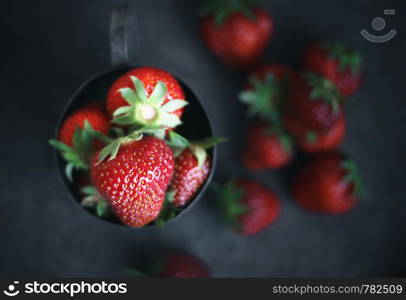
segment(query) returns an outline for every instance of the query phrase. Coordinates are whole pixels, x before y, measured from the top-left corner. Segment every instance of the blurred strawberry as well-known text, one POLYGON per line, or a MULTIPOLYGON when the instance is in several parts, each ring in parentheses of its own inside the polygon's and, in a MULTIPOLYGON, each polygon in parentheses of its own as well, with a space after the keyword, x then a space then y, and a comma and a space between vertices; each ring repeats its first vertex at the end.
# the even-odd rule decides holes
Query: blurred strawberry
POLYGON ((219 189, 219 195, 218 204, 225 220, 228 224, 243 235, 252 235, 261 231, 276 221, 280 214, 281 208, 279 200, 274 193, 255 181, 244 179, 239 179, 235 181, 233 180, 229 182, 221 189, 219 189))
POLYGON ((359 88, 362 80, 362 60, 360 54, 339 43, 327 42, 320 42, 310 45, 305 54, 304 61, 305 69, 322 75, 330 79, 338 88, 344 96, 350 96, 356 92, 359 88))
POLYGON ((273 20, 269 13, 262 9, 252 4, 252 1, 246 0, 207 0, 202 10, 203 19, 201 21, 201 34, 209 49, 227 66, 234 69, 248 69, 253 67, 260 59, 270 39, 274 29, 273 20))
POLYGON ((289 115, 286 115, 284 121, 284 125, 286 129, 295 139, 295 141, 302 152, 311 153, 324 152, 337 149, 342 143, 344 139, 346 130, 345 119, 344 114, 341 114, 338 120, 335 121, 331 127, 319 132, 308 130, 297 121, 298 120, 289 115))
POLYGON ((173 147, 175 151, 175 165, 172 180, 168 190, 174 193, 173 198, 169 201, 176 207, 184 207, 192 200, 206 180, 210 172, 211 166, 211 158, 207 151, 208 149, 225 140, 221 138, 208 138, 204 140, 190 143, 187 141, 179 141, 179 136, 175 132, 171 132, 170 135, 169 145, 173 147))
POLYGON ((342 103, 344 99, 333 83, 329 80, 317 74, 308 72, 299 77, 295 77, 295 79, 292 83, 287 107, 284 112, 285 115, 289 114, 292 118, 296 118, 300 124, 312 131, 321 131, 330 128, 339 118, 342 113, 342 103))
POLYGON ((292 159, 293 153, 293 145, 290 136, 282 131, 278 128, 269 124, 261 122, 257 122, 252 124, 247 134, 247 140, 246 149, 243 155, 243 163, 247 169, 253 170, 281 168, 287 164, 292 159))
POLYGON ((355 164, 341 153, 337 152, 331 152, 318 155, 303 168, 299 172, 295 178, 293 186, 293 196, 298 203, 306 209, 317 212, 329 213, 333 214, 346 212, 352 209, 358 201, 362 193, 362 182, 357 168, 355 164))
POLYGON ((239 95, 239 100, 248 106, 248 111, 251 116, 257 117, 264 121, 279 122, 281 111, 287 100, 286 100, 290 82, 297 76, 295 72, 288 67, 276 64, 265 64, 252 73, 249 77, 249 81, 244 90, 239 95))

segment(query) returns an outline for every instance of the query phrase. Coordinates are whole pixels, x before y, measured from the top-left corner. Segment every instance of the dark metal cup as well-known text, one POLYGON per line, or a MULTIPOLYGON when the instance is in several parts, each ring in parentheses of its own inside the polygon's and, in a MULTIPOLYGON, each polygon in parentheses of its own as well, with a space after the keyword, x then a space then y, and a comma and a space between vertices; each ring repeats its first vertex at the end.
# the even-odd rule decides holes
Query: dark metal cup
MULTIPOLYGON (((61 125, 66 117, 87 103, 98 99, 101 101, 106 99, 108 91, 117 78, 131 70, 142 65, 129 65, 128 60, 126 30, 126 24, 128 9, 127 4, 119 4, 113 8, 110 26, 111 53, 112 59, 112 68, 100 74, 95 75, 91 77, 79 87, 70 99, 61 117, 57 130, 58 134, 61 125)), ((196 140, 214 135, 210 120, 203 104, 189 86, 183 81, 177 78, 183 89, 187 100, 189 104, 186 108, 182 117, 183 124, 177 128, 177 132, 189 139, 196 140)), ((216 145, 208 151, 212 161, 211 169, 208 177, 206 181, 195 196, 183 210, 175 217, 170 221, 177 220, 194 206, 204 193, 212 179, 215 169, 217 157, 217 152, 216 145)), ((65 173, 65 162, 57 151, 57 163, 59 171, 68 190, 79 205, 80 201, 79 189, 74 183, 70 182, 65 173)), ((118 220, 114 218, 110 220, 112 224, 121 224, 118 220)), ((77 206, 84 209, 81 205, 77 206)))

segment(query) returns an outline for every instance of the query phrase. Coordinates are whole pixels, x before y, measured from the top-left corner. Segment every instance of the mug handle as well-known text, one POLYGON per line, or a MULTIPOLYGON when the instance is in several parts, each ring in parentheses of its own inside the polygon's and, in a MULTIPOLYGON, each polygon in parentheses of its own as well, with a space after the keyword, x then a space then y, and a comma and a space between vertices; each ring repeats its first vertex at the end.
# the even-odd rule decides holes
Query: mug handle
POLYGON ((110 24, 110 33, 111 55, 111 62, 113 67, 124 65, 128 65, 128 57, 127 36, 126 32, 127 22, 128 8, 128 4, 124 3, 119 3, 114 6, 111 17, 110 24))

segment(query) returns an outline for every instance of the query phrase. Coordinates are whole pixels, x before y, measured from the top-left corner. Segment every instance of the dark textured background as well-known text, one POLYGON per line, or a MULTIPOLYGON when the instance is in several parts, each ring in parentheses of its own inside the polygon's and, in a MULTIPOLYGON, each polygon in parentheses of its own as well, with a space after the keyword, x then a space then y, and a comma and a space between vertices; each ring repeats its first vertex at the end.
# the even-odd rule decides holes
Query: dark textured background
MULTIPOLYGON (((275 19, 276 32, 266 55, 266 61, 278 61, 299 67, 301 51, 306 44, 315 39, 334 39, 343 41, 362 51, 366 62, 366 78, 363 88, 352 100, 347 110, 348 136, 343 148, 358 162, 369 193, 352 212, 341 216, 323 216, 305 213, 290 199, 285 173, 273 172, 250 174, 274 189, 283 199, 283 212, 278 222, 260 235, 243 238, 226 229, 209 203, 213 196, 209 193, 180 219, 162 231, 156 228, 136 230, 109 224, 91 216, 75 203, 65 188, 57 172, 52 150, 46 141, 54 135, 55 127, 66 103, 77 87, 91 75, 107 69, 110 63, 108 25, 113 1, 101 0, 29 1, 1 0, 0 5, 0 113, 1 143, 0 154, 0 276, 123 276, 120 266, 141 263, 139 258, 172 249, 180 249, 194 254, 209 264, 215 276, 351 277, 406 276, 406 200, 404 194, 406 98, 405 93, 406 72, 404 58, 406 47, 404 35, 406 6, 400 1, 318 1, 281 0, 265 1, 275 19), (383 8, 395 8, 398 15, 385 17, 388 27, 398 30, 398 37, 385 44, 373 44, 364 40, 358 32, 363 28, 369 28, 372 17, 383 16, 383 8)), ((130 62, 140 64, 148 64, 167 69, 186 81, 201 97, 211 115, 217 135, 229 137, 230 142, 221 146, 217 176, 220 180, 232 175, 248 175, 238 163, 244 129, 246 125, 244 108, 236 102, 236 95, 246 76, 225 70, 205 49, 196 31, 196 9, 198 1, 155 1, 131 1, 130 62), (139 35, 134 32, 134 12, 138 15, 139 35)))

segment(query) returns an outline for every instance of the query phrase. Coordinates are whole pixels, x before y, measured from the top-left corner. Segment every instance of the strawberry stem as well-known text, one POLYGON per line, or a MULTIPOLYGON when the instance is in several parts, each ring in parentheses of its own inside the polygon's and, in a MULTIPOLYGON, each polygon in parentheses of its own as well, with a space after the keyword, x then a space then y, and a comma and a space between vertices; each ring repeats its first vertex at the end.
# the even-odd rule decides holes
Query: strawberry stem
POLYGON ((208 16, 213 16, 216 24, 221 25, 228 19, 230 15, 236 12, 242 13, 246 17, 252 21, 256 21, 255 15, 253 12, 253 8, 257 6, 257 1, 253 0, 206 0, 203 5, 201 11, 201 16, 205 17, 208 16))

